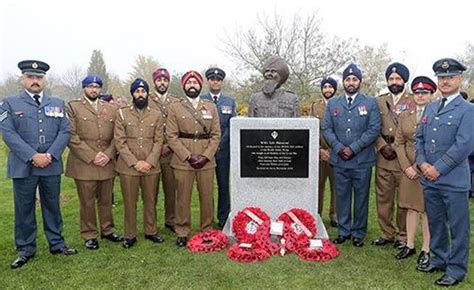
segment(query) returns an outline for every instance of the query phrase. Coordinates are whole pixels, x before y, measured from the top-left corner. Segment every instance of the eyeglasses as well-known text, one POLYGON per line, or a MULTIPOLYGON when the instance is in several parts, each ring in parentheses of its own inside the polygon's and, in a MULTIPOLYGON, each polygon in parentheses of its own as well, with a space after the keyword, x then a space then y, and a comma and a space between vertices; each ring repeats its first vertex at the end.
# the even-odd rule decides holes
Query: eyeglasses
POLYGON ((86 88, 93 89, 98 89, 102 88, 98 85, 90 84, 86 86, 86 88))

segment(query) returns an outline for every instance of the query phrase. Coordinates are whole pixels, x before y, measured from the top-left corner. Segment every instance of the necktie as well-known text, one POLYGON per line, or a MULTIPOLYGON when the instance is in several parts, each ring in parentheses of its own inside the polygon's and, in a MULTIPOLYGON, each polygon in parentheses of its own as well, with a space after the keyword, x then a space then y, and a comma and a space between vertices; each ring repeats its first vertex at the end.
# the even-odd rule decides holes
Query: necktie
POLYGON ((348 97, 347 101, 348 99, 348 107, 351 107, 352 101, 353 100, 352 97, 348 97))
POLYGON ((33 97, 38 106, 40 105, 40 99, 39 101, 40 97, 39 95, 34 95, 33 97))
POLYGON ((217 96, 213 96, 213 101, 216 105, 218 97, 217 96))
POLYGON ((423 110, 421 109, 419 109, 418 108, 416 117, 417 123, 419 123, 421 119, 423 114, 423 110))
POLYGON ((447 100, 447 98, 445 97, 443 97, 440 105, 438 110, 438 114, 444 107, 445 105, 445 103, 447 100))

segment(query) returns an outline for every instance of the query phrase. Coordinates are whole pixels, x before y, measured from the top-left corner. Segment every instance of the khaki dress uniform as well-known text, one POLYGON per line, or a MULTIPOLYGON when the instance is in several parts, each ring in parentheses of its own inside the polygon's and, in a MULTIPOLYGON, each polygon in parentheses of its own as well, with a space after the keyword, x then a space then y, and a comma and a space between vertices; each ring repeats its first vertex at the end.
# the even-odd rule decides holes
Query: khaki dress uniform
MULTIPOLYGON (((399 162, 403 173, 407 168, 412 167, 418 171, 416 164, 415 144, 417 125, 417 114, 415 109, 401 113, 400 118, 399 125, 396 132, 395 145, 395 149, 397 152, 399 162)), ((405 174, 403 174, 400 181, 399 199, 398 201, 399 207, 410 209, 420 212, 424 212, 424 203, 423 190, 419 178, 412 180, 408 178, 405 174)))
POLYGON ((388 240, 392 240, 397 239, 402 241, 406 241, 406 209, 398 207, 397 200, 400 179, 403 174, 397 159, 389 160, 383 157, 379 150, 385 145, 394 143, 396 130, 400 112, 414 108, 413 95, 405 92, 400 98, 397 104, 393 104, 393 99, 390 93, 384 94, 377 98, 377 102, 381 115, 381 133, 375 144, 377 153, 376 174, 376 205, 379 224, 382 232, 382 237, 388 240), (398 229, 398 236, 397 231, 392 222, 394 214, 394 203, 397 207, 397 212, 396 221, 398 229))
POLYGON ((132 239, 136 237, 136 205, 139 189, 141 189, 143 203, 144 235, 154 235, 157 233, 156 224, 156 213, 157 187, 160 171, 159 161, 163 138, 163 120, 159 112, 148 107, 141 111, 138 110, 132 105, 117 110, 116 116, 114 137, 116 146, 119 156, 116 165, 116 171, 119 173, 124 205, 124 237, 127 239, 132 239), (140 173, 134 167, 138 161, 145 161, 152 165, 152 169, 147 173, 140 173))
POLYGON ((70 150, 68 157, 65 175, 74 178, 78 193, 80 204, 80 228, 81 236, 84 240, 97 239, 96 212, 96 199, 97 203, 101 234, 108 235, 114 233, 114 226, 112 212, 112 195, 115 172, 115 156, 116 152, 113 137, 116 107, 99 99, 94 107, 85 97, 78 100, 70 101, 66 107, 67 114, 71 127, 71 138, 68 146, 70 150), (103 152, 111 159, 104 167, 96 166, 93 162, 98 152, 103 152))
POLYGON ((174 170, 176 180, 177 192, 177 201, 175 229, 179 237, 187 237, 191 228, 191 197, 194 178, 197 178, 197 188, 199 192, 200 208, 200 226, 202 231, 212 230, 213 220, 213 211, 214 169, 216 166, 215 155, 219 145, 221 135, 219 119, 217 109, 213 102, 206 100, 199 100, 196 110, 193 106, 186 98, 179 102, 171 104, 167 121, 166 132, 169 146, 173 149, 174 153, 171 160, 171 166, 174 170), (187 160, 191 154, 200 154, 205 156, 210 160, 200 169, 196 169, 192 168, 187 160))
MULTIPOLYGON (((329 217, 331 221, 337 221, 336 198, 337 198, 335 188, 333 168, 328 161, 323 161, 320 157, 319 164, 319 185, 318 208, 318 213, 322 216, 324 198, 325 184, 327 179, 329 178, 331 196, 330 201, 329 217)), ((313 103, 311 107, 311 115, 319 119, 321 128, 322 124, 327 105, 327 102, 321 99, 313 103)), ((322 130, 320 130, 320 148, 328 150, 330 148, 322 133, 322 130)))
MULTIPOLYGON (((174 226, 175 222, 176 194, 176 189, 173 170, 170 165, 170 163, 173 153, 165 157, 160 157, 161 176, 163 187, 164 196, 165 220, 164 220, 166 225, 174 226)), ((161 113, 163 120, 163 132, 164 134, 163 145, 167 145, 166 134, 166 119, 168 115, 169 106, 173 103, 179 102, 178 98, 169 94, 165 95, 164 100, 159 97, 155 95, 151 97, 151 101, 149 104, 150 107, 156 109, 161 113)), ((160 180, 158 180, 158 192, 159 190, 159 186, 160 180)))

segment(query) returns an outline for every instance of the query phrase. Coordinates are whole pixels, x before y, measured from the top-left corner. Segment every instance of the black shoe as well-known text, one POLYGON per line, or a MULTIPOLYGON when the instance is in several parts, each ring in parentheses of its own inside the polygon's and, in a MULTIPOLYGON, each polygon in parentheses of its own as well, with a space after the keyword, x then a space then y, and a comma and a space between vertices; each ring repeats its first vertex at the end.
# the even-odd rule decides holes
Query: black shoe
POLYGON ((430 263, 423 265, 418 265, 416 269, 421 272, 428 273, 432 273, 444 270, 438 267, 437 267, 430 263))
POLYGON ((175 232, 175 229, 173 225, 165 224, 164 227, 165 225, 165 229, 166 227, 169 231, 174 232, 175 232))
POLYGON ((357 238, 353 238, 352 240, 353 246, 358 247, 363 247, 364 245, 364 241, 361 239, 357 238))
POLYGON ((429 264, 430 260, 430 254, 429 252, 421 251, 418 257, 417 262, 418 266, 427 266, 429 264))
POLYGON ((17 257, 11 265, 11 269, 16 269, 21 267, 25 265, 29 260, 33 258, 33 256, 23 256, 21 255, 17 257))
POLYGON ((411 256, 416 254, 416 249, 414 248, 410 248, 407 246, 406 246, 395 256, 397 260, 405 259, 411 256))
POLYGON ((135 244, 137 240, 136 238, 131 238, 133 239, 125 239, 122 244, 123 248, 127 248, 125 249, 131 248, 135 244))
POLYGON ((177 246, 180 247, 186 247, 187 245, 187 237, 178 237, 176 241, 177 246))
POLYGON ((101 238, 104 239, 108 240, 112 242, 119 242, 123 241, 123 237, 115 233, 110 233, 112 234, 105 235, 101 235, 101 238))
POLYGON ((462 280, 458 280, 446 274, 445 273, 442 277, 435 281, 435 284, 439 286, 444 286, 446 287, 453 286, 459 283, 462 280))
POLYGON ((406 243, 405 241, 397 240, 396 240, 394 244, 394 248, 400 250, 401 250, 406 247, 406 243))
POLYGON ((393 240, 389 240, 381 237, 377 239, 373 241, 372 240, 372 245, 377 246, 384 246, 388 244, 394 243, 394 241, 393 240))
POLYGON ((68 248, 67 246, 63 246, 62 248, 55 250, 49 252, 54 255, 61 254, 67 256, 74 255, 78 253, 79 252, 75 249, 73 248, 68 248))
POLYGON ((337 228, 338 226, 339 228, 339 225, 337 221, 331 220, 330 223, 331 227, 337 228))
POLYGON ((88 249, 91 250, 95 250, 99 249, 99 244, 97 240, 98 239, 89 239, 84 242, 84 246, 88 249))
POLYGON ((154 243, 163 243, 164 241, 164 240, 160 235, 156 234, 152 235, 145 235, 145 238, 153 242, 154 243))
POLYGON ((336 244, 341 244, 345 242, 347 240, 351 239, 351 238, 350 234, 349 236, 346 236, 338 235, 338 237, 332 241, 336 244))

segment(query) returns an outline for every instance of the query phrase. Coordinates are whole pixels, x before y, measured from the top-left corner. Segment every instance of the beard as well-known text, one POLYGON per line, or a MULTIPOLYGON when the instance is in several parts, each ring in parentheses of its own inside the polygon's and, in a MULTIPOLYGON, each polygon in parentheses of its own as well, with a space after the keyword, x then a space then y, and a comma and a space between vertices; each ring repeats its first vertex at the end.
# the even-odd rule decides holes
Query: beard
POLYGON ((190 98, 191 98, 195 99, 194 98, 198 97, 201 91, 199 88, 199 90, 193 87, 192 87, 187 90, 185 90, 185 94, 190 98))
POLYGON ((95 95, 96 96, 89 94, 85 93, 85 95, 89 100, 93 101, 97 100, 97 99, 99 96, 99 94, 95 95))
POLYGON ((133 98, 133 103, 137 109, 142 110, 146 107, 147 107, 148 103, 148 97, 144 98, 141 97, 137 98, 133 98))
POLYGON ((333 92, 329 92, 323 93, 323 96, 325 99, 329 99, 333 97, 334 96, 336 92, 335 91, 333 92))
POLYGON ((388 87, 388 88, 391 93, 395 95, 399 94, 400 93, 404 90, 404 86, 403 85, 393 84, 388 87))
POLYGON ((168 88, 168 87, 161 85, 157 87, 155 87, 158 93, 162 95, 163 95, 167 92, 168 88))
POLYGON ((347 94, 352 95, 358 92, 360 88, 360 84, 357 86, 350 85, 348 86, 344 86, 344 89, 347 94))
POLYGON ((273 79, 265 79, 264 81, 264 85, 262 90, 265 95, 270 96, 271 96, 280 85, 279 82, 273 79))

